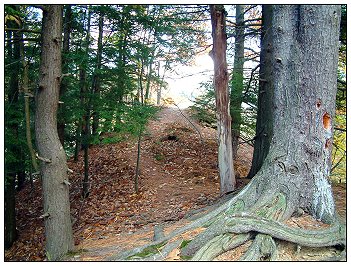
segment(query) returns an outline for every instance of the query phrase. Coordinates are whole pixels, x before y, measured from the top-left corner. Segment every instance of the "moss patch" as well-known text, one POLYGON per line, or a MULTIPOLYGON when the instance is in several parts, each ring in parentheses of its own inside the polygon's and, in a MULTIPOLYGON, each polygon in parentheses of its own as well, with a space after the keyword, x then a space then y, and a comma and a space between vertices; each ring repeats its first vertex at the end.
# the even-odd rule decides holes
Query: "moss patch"
POLYGON ((192 240, 183 240, 180 246, 180 250, 181 249, 187 246, 192 240))
POLYGON ((163 248, 167 242, 165 240, 164 242, 147 247, 142 251, 141 252, 128 257, 127 256, 127 260, 129 260, 141 258, 145 258, 151 255, 155 254, 159 252, 159 250, 163 248))

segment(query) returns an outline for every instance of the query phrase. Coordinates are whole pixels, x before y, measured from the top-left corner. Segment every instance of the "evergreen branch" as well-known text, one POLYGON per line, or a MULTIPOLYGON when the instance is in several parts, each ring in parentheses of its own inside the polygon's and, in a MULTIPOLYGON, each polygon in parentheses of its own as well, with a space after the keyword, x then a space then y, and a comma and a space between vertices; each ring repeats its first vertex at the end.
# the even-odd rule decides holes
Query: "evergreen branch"
POLYGON ((25 32, 34 33, 41 34, 41 31, 38 31, 20 28, 5 28, 5 31, 10 31, 25 32))

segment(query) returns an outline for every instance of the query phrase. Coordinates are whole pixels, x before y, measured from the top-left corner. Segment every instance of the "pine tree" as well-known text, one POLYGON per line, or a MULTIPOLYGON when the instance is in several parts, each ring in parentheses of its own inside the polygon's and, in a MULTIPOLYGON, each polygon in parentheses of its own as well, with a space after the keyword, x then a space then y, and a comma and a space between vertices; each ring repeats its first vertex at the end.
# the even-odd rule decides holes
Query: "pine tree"
POLYGON ((57 127, 57 113, 59 98, 59 90, 62 76, 61 67, 61 63, 62 5, 47 5, 43 7, 43 21, 42 46, 40 68, 40 78, 39 87, 35 98, 36 106, 35 129, 37 148, 38 146, 38 158, 42 161, 40 166, 43 191, 44 213, 42 216, 45 220, 46 253, 49 260, 58 260, 69 251, 73 249, 73 237, 70 213, 69 190, 69 183, 67 173, 67 169, 66 155, 58 136, 57 127))

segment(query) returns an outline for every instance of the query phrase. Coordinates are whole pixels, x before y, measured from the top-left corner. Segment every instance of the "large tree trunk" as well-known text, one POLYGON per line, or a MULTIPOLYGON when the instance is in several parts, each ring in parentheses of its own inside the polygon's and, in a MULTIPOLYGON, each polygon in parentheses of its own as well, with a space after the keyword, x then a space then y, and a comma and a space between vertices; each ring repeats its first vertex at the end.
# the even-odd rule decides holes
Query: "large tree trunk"
POLYGON ((244 5, 236 5, 236 17, 235 40, 235 45, 234 66, 231 79, 230 109, 230 113, 232 120, 231 124, 232 134, 233 158, 235 159, 237 153, 239 141, 240 133, 240 127, 242 122, 241 113, 242 98, 243 88, 243 83, 244 77, 243 70, 245 58, 244 57, 245 24, 244 19, 244 5))
MULTIPOLYGON (((346 227, 337 219, 331 188, 328 181, 332 143, 332 132, 336 91, 340 6, 313 5, 272 5, 272 44, 274 61, 272 67, 275 74, 272 82, 274 90, 273 101, 273 133, 270 150, 261 168, 248 185, 230 199, 211 208, 203 215, 183 227, 179 228, 151 244, 111 257, 110 259, 152 260, 165 258, 173 249, 173 245, 181 245, 181 255, 194 260, 211 260, 225 251, 233 249, 254 238, 252 244, 240 260, 277 260, 277 246, 274 239, 279 239, 295 243, 301 247, 346 246, 346 227), (288 226, 282 222, 293 216, 294 212, 302 209, 320 220, 331 225, 324 229, 309 230, 288 226), (197 228, 202 230, 185 246, 178 242, 190 231, 195 234, 197 228), (140 257, 142 253, 161 243, 163 248, 157 248, 154 253, 143 258, 140 257)), ((343 260, 345 252, 335 255, 343 260)))
POLYGON ((263 168, 273 170, 275 177, 271 180, 275 187, 289 186, 287 195, 291 202, 289 204, 292 210, 297 206, 308 209, 317 218, 329 223, 335 219, 335 211, 331 188, 328 182, 331 160, 333 123, 337 85, 338 40, 340 17, 340 6, 324 6, 299 5, 283 6, 273 6, 272 41, 274 62, 273 66, 274 76, 273 86, 274 90, 273 103, 273 133, 270 150, 263 168))
POLYGON ((41 171, 43 192, 45 228, 46 242, 46 253, 49 260, 58 260, 62 256, 73 248, 73 241, 72 226, 70 216, 70 207, 66 155, 59 139, 57 129, 57 114, 61 76, 61 39, 62 5, 48 5, 43 8, 42 40, 42 44, 39 87, 37 92, 36 99, 35 131, 38 151, 38 157, 41 161, 41 171))
POLYGON ((254 145, 254 149, 252 163, 248 178, 253 178, 260 169, 268 153, 271 139, 272 138, 273 122, 273 79, 274 75, 273 71, 272 40, 272 5, 262 5, 262 24, 261 45, 260 62, 259 83, 258 106, 256 125, 256 133, 254 145))
POLYGON ((216 100, 218 140, 219 144, 218 153, 218 161, 220 180, 220 194, 222 195, 234 190, 235 186, 235 177, 233 165, 231 130, 231 120, 229 112, 228 74, 226 58, 226 48, 225 15, 225 10, 223 5, 210 5, 212 29, 213 44, 212 57, 214 61, 214 80, 216 100))

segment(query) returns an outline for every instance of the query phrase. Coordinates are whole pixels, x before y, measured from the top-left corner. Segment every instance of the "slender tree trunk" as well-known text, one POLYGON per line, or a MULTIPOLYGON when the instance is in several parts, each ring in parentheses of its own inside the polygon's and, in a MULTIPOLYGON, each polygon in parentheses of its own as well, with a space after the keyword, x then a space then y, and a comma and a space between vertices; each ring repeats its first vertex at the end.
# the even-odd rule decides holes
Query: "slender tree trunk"
MULTIPOLYGON (((84 116, 80 117, 77 123, 76 136, 75 152, 74 157, 74 161, 78 161, 78 155, 82 148, 83 136, 84 120, 85 122, 84 116)), ((84 68, 80 66, 79 73, 80 95, 80 104, 83 109, 86 104, 85 93, 86 95, 86 73, 84 68)))
POLYGON ((127 62, 126 53, 127 37, 129 29, 125 29, 123 28, 126 23, 124 23, 125 18, 123 16, 120 22, 121 29, 120 27, 121 34, 123 34, 123 38, 118 42, 118 55, 119 53, 118 63, 117 63, 119 71, 117 79, 117 86, 118 84, 117 93, 117 102, 122 104, 123 100, 123 96, 125 95, 126 87, 125 79, 127 74, 125 70, 126 66, 126 60, 127 62))
POLYGON ((15 197, 16 193, 15 186, 15 180, 16 176, 12 174, 6 173, 5 188, 5 197, 4 220, 4 224, 5 228, 4 235, 5 249, 9 249, 17 239, 16 222, 16 212, 15 207, 16 201, 15 197))
POLYGON ((144 64, 144 60, 142 58, 141 63, 139 75, 139 79, 138 77, 139 81, 139 97, 138 97, 141 104, 143 105, 144 101, 144 96, 143 79, 144 64))
MULTIPOLYGON (((14 58, 16 62, 17 66, 14 70, 15 71, 14 75, 16 76, 17 82, 16 88, 17 94, 16 98, 14 98, 14 106, 17 110, 21 108, 22 103, 20 101, 19 94, 20 86, 20 82, 19 82, 21 74, 21 58, 22 54, 21 52, 23 45, 23 34, 17 31, 14 35, 17 40, 14 45, 14 58)), ((17 179, 16 188, 19 192, 24 186, 26 179, 26 155, 24 149, 24 145, 18 143, 15 148, 16 150, 16 154, 18 159, 18 163, 16 167, 17 175, 17 179)), ((17 137, 18 141, 21 137, 20 128, 21 123, 20 122, 23 118, 20 112, 18 112, 17 119, 17 131, 18 129, 17 137)))
MULTIPOLYGON (((7 159, 5 155, 5 207, 5 249, 10 248, 17 238, 16 225, 16 212, 15 208, 16 202, 16 178, 20 187, 21 185, 21 179, 24 166, 21 158, 22 156, 21 146, 19 141, 19 122, 21 119, 19 109, 19 85, 20 63, 21 56, 20 51, 20 47, 22 40, 22 33, 15 31, 13 32, 8 32, 9 39, 13 38, 13 42, 8 44, 8 53, 11 60, 11 65, 9 82, 8 87, 8 98, 6 105, 5 127, 11 133, 11 141, 6 148, 5 151, 15 158, 7 159)), ((6 22, 10 28, 18 28, 22 26, 12 21, 6 22)), ((13 5, 12 8, 17 11, 17 6, 13 5)))
POLYGON ((250 171, 247 178, 252 178, 260 169, 268 153, 273 131, 273 77, 274 79, 273 66, 274 62, 272 52, 273 54, 272 39, 272 5, 262 5, 262 24, 261 47, 260 62, 259 83, 258 106, 256 125, 256 133, 254 145, 254 149, 252 162, 250 171))
POLYGON ((137 154, 137 159, 135 175, 134 182, 135 193, 139 193, 139 180, 140 168, 140 164, 141 146, 141 142, 142 130, 140 125, 140 127, 138 137, 137 154))
MULTIPOLYGON (((21 44, 21 52, 23 71, 23 76, 22 87, 24 95, 25 118, 26 130, 26 139, 29 153, 30 153, 31 160, 33 169, 36 174, 39 173, 39 168, 37 160, 35 155, 35 151, 32 142, 31 122, 30 119, 31 115, 30 114, 30 99, 32 96, 29 89, 29 61, 27 62, 25 57, 24 46, 23 41, 21 44)), ((33 184, 32 180, 33 182, 32 172, 30 177, 31 187, 33 184)))
POLYGON ((79 120, 76 125, 77 126, 76 130, 75 143, 74 157, 74 161, 77 162, 78 160, 79 153, 81 149, 81 145, 82 131, 82 118, 79 118, 79 120))
POLYGON ((88 18, 87 25, 85 58, 85 63, 81 70, 80 74, 81 82, 81 90, 84 104, 85 112, 82 119, 82 146, 84 153, 84 178, 82 184, 82 194, 83 198, 88 198, 90 185, 89 180, 89 149, 91 132, 90 129, 91 104, 92 99, 92 95, 86 95, 87 91, 86 70, 88 66, 88 60, 90 40, 91 13, 88 7, 88 18))
POLYGON ((82 145, 84 153, 84 177, 82 187, 82 194, 83 198, 84 198, 88 197, 89 193, 90 186, 89 177, 89 154, 90 134, 90 110, 87 110, 87 112, 83 119, 84 123, 83 129, 82 133, 83 137, 82 145))
POLYGON ((102 14, 100 14, 99 19, 98 28, 99 26, 98 45, 97 55, 96 62, 97 60, 96 69, 93 78, 93 96, 94 94, 93 114, 92 135, 95 136, 98 134, 97 129, 98 131, 99 123, 99 106, 100 94, 99 96, 100 90, 100 75, 99 71, 101 70, 102 62, 102 48, 103 31, 104 19, 102 14))
POLYGON ((57 129, 57 114, 61 76, 61 63, 62 5, 48 5, 43 7, 42 44, 39 87, 36 96, 36 105, 35 128, 36 138, 38 150, 38 157, 41 161, 41 169, 43 193, 45 227, 46 243, 46 254, 49 260, 58 260, 69 251, 73 249, 73 241, 72 226, 70 216, 70 207, 66 155, 59 139, 57 129))
POLYGON ((236 17, 235 40, 235 47, 234 66, 231 81, 230 109, 230 112, 232 120, 231 124, 232 128, 233 158, 235 159, 237 153, 240 134, 240 127, 242 122, 241 113, 242 98, 243 88, 243 82, 244 78, 243 69, 245 59, 244 56, 245 25, 244 18, 244 5, 236 5, 236 17))
POLYGON ((210 5, 212 27, 213 47, 214 73, 214 82, 216 94, 216 103, 218 127, 218 140, 219 144, 218 155, 218 160, 220 180, 220 194, 222 195, 234 190, 235 186, 235 177, 233 165, 232 143, 231 134, 231 120, 229 112, 228 74, 226 58, 226 42, 225 19, 225 10, 223 5, 210 5))
MULTIPOLYGON (((63 51, 62 49, 63 55, 62 60, 63 72, 64 74, 68 73, 69 70, 67 57, 69 53, 70 44, 71 22, 72 18, 72 14, 71 5, 67 4, 69 5, 65 5, 65 13, 63 29, 64 29, 63 44, 63 51)), ((66 120, 65 115, 65 110, 64 105, 67 104, 63 101, 64 102, 59 105, 58 114, 58 132, 60 141, 63 146, 64 146, 64 137, 66 120)), ((64 77, 61 82, 60 91, 60 100, 64 99, 64 96, 68 87, 68 83, 66 79, 64 77)))
POLYGON ((154 62, 155 54, 155 49, 154 51, 150 59, 149 58, 148 70, 148 74, 146 87, 145 94, 145 100, 148 100, 150 97, 150 89, 152 74, 153 69, 152 67, 154 62))
MULTIPOLYGON (((148 65, 148 73, 146 86, 145 93, 145 97, 144 97, 146 101, 150 98, 150 89, 152 73, 152 61, 150 61, 148 65)), ((154 60, 152 59, 151 59, 149 60, 154 60)))
MULTIPOLYGON (((9 163, 5 158, 5 191, 5 201, 4 216, 5 230, 4 234, 5 250, 11 247, 17 238, 16 223, 16 212, 15 208, 16 202, 16 193, 15 186, 17 174, 17 162, 13 162, 13 158, 9 163)), ((8 97, 12 108, 8 108, 10 111, 6 118, 5 123, 13 135, 14 139, 18 140, 18 119, 13 113, 14 106, 16 108, 18 100, 18 76, 12 72, 9 83, 9 92, 8 97)), ((11 146, 11 152, 17 155, 16 148, 11 146)), ((20 67, 15 62, 14 66, 14 70, 20 67)), ((9 34, 10 36, 13 34, 9 34)))
POLYGON ((23 91, 25 95, 25 113, 26 127, 26 137, 28 149, 31 157, 32 166, 33 166, 35 172, 39 172, 39 167, 36 158, 34 149, 32 143, 32 138, 30 122, 30 111, 29 98, 30 97, 26 96, 29 92, 28 83, 28 75, 29 63, 24 61, 23 62, 24 66, 23 79, 23 91))
MULTIPOLYGON (((157 89, 157 105, 159 106, 161 103, 162 93, 162 89, 165 76, 166 72, 168 68, 169 63, 167 60, 164 68, 164 71, 162 76, 162 80, 161 78, 160 83, 157 89)), ((160 62, 158 62, 158 78, 160 78, 160 62)))

